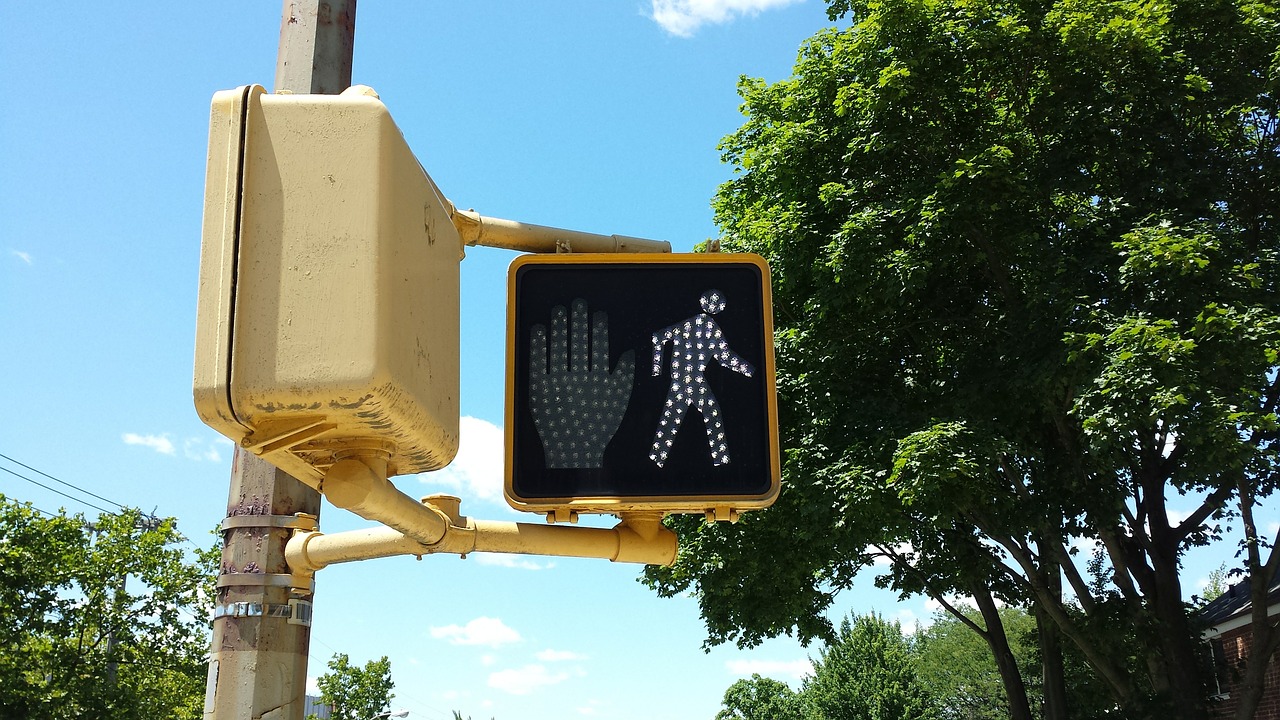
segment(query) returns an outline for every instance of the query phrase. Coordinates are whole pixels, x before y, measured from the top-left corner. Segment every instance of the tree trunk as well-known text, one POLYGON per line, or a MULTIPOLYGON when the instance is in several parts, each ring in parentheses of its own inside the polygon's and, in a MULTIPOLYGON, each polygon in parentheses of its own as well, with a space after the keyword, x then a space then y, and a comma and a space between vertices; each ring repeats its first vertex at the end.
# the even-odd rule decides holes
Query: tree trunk
MULTIPOLYGON (((1068 720, 1068 705, 1060 629, 1040 603, 1033 606, 1037 627, 1037 639, 1041 654, 1042 672, 1042 702, 1041 715, 1044 720, 1068 720)), ((1052 559, 1055 555, 1051 548, 1061 547, 1061 539, 1050 536, 1055 531, 1043 530, 1037 540, 1040 551, 1041 567, 1045 585, 1054 600, 1060 604, 1062 599, 1062 567, 1059 561, 1052 559)))
POLYGON ((1043 705, 1042 716, 1044 720, 1068 720, 1068 703, 1061 640, 1058 627, 1048 615, 1037 605, 1035 612, 1038 639, 1042 660, 1043 705))
POLYGON ((1153 679, 1153 686, 1165 689, 1164 695, 1170 706, 1170 717, 1185 720, 1201 720, 1206 717, 1205 694, 1195 636, 1190 624, 1187 609, 1181 597, 1177 552, 1173 552, 1164 557, 1152 553, 1152 566, 1155 571, 1156 594, 1148 601, 1157 621, 1155 629, 1159 640, 1149 648, 1148 653, 1159 653, 1156 659, 1165 676, 1153 679))
POLYGON ((976 585, 972 589, 972 594, 984 621, 986 629, 985 638, 994 656, 1008 700, 1010 720, 1033 720, 1024 683, 1008 642, 1004 627, 994 600, 986 587, 976 585))

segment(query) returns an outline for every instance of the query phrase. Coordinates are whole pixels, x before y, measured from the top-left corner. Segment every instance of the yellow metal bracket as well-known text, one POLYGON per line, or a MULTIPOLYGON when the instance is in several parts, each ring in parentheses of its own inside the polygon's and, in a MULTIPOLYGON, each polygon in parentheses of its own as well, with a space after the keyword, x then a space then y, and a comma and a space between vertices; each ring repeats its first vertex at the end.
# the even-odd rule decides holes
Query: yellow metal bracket
MULTIPOLYGON (((602 528, 477 520, 462 515, 458 496, 430 495, 416 502, 398 490, 387 480, 385 459, 377 452, 346 456, 327 470, 320 488, 332 503, 385 526, 324 536, 307 518, 300 517, 284 551, 291 574, 279 576, 279 580, 244 580, 243 584, 286 584, 292 587, 313 587, 315 571, 334 563, 393 556, 446 553, 464 556, 476 552, 610 559, 615 562, 668 565, 676 561, 677 535, 662 524, 663 512, 622 513, 620 523, 612 528, 602 528)), ((574 520, 576 511, 549 512, 548 520, 574 520)))
POLYGON ((221 531, 244 528, 279 528, 313 530, 318 528, 317 516, 305 513, 298 513, 294 515, 237 515, 224 518, 221 524, 221 531))
POLYGON ((336 424, 319 419, 298 423, 279 429, 273 428, 265 432, 259 429, 244 437, 241 441, 243 447, 259 456, 294 447, 337 427, 336 424))
MULTIPOLYGON (((316 515, 305 513, 297 513, 293 515, 263 515, 253 514, 229 516, 223 519, 219 530, 223 532, 239 529, 293 529, 295 535, 300 532, 315 532, 318 528, 318 519, 316 515)), ((314 593, 314 580, 312 572, 292 572, 288 574, 235 573, 219 575, 218 587, 243 586, 288 586, 294 594, 307 595, 314 593)), ((307 625, 311 621, 308 608, 307 625)))
POLYGON ((739 510, 731 507, 722 507, 719 506, 710 508, 705 511, 705 516, 707 524, 713 524, 717 522, 724 522, 737 523, 740 517, 739 510))
POLYGON ((314 593, 314 581, 312 577, 295 574, 257 573, 232 573, 220 575, 217 582, 217 588, 250 586, 257 587, 287 587, 293 590, 309 594, 314 593))
POLYGON ((558 507, 546 513, 546 520, 548 524, 565 523, 575 524, 579 521, 579 516, 578 512, 567 508, 558 507))

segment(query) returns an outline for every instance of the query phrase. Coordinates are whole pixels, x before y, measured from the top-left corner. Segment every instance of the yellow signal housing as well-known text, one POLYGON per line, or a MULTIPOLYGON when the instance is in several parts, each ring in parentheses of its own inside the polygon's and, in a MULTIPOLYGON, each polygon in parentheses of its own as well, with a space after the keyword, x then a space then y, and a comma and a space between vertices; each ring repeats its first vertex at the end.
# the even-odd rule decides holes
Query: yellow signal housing
POLYGON ((198 415, 212 428, 303 481, 317 487, 329 466, 347 456, 385 456, 389 476, 442 469, 455 457, 459 438, 459 263, 464 249, 444 198, 418 162, 386 108, 371 89, 356 86, 339 95, 271 95, 258 85, 216 93, 212 105, 204 212, 193 391, 198 415))

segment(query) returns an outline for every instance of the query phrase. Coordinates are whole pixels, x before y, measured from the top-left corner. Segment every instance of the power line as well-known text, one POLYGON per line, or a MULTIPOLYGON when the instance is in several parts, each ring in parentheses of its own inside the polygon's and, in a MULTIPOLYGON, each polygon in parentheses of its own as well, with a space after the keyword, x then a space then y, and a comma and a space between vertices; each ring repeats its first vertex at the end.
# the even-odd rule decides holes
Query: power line
MULTIPOLYGON (((115 506, 117 510, 113 511, 73 496, 7 468, 0 467, 1 470, 56 494, 107 514, 112 515, 129 511, 129 507, 82 488, 4 454, 0 452, 0 457, 33 472, 79 492, 115 506)), ((141 510, 137 507, 144 527, 139 529, 154 529, 158 526, 159 520, 154 509, 150 514, 141 514, 141 510)), ((198 551, 202 552, 206 549, 179 532, 179 540, 185 542, 198 551)))
MULTIPOLYGON (((33 472, 79 492, 112 505, 123 511, 125 506, 102 496, 74 485, 6 455, 0 452, 0 457, 33 472)), ((85 501, 67 495, 11 471, 6 471, 66 497, 104 512, 110 512, 85 501)))
POLYGON ((63 492, 4 467, 0 467, 0 470, 38 486, 56 494, 108 514, 114 514, 113 512, 89 502, 63 492))

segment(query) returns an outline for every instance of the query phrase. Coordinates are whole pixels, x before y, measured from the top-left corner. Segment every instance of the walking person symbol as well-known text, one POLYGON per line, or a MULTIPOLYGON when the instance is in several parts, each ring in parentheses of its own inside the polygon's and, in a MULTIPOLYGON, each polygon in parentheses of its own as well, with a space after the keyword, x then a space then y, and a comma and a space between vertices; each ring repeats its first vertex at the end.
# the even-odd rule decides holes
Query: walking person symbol
POLYGON ((726 308, 725 294, 715 289, 708 289, 699 298, 703 312, 652 334, 653 352, 652 376, 661 374, 666 345, 672 345, 669 367, 670 383, 661 418, 656 429, 649 457, 661 469, 666 461, 684 417, 690 409, 696 407, 702 416, 713 466, 722 466, 730 462, 721 408, 705 379, 705 372, 712 358, 728 369, 748 377, 753 377, 754 367, 731 350, 714 316, 726 308))

